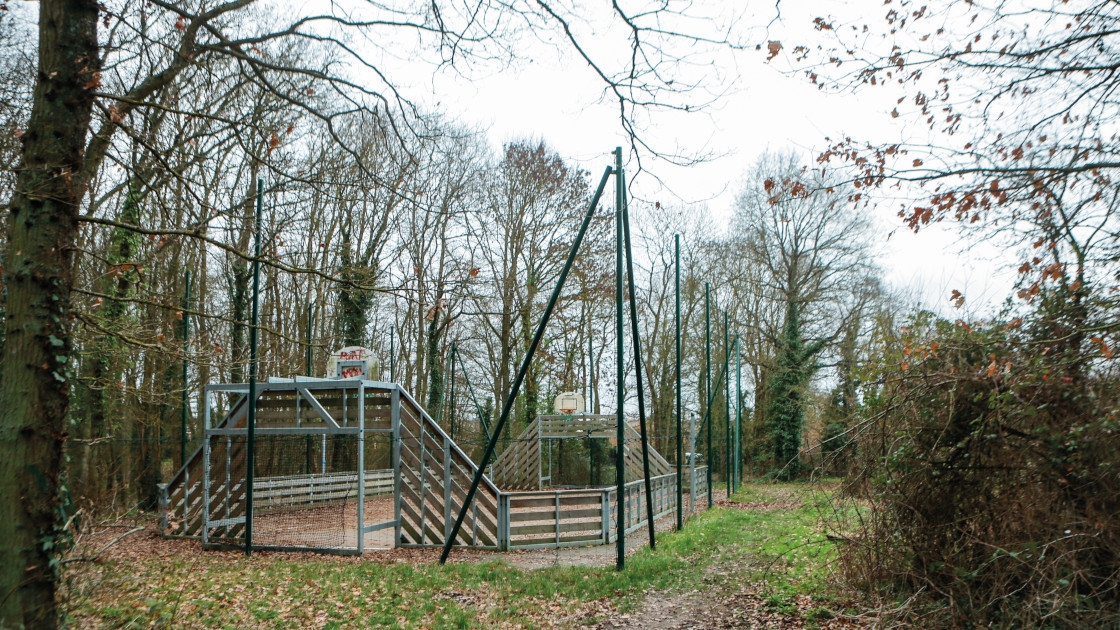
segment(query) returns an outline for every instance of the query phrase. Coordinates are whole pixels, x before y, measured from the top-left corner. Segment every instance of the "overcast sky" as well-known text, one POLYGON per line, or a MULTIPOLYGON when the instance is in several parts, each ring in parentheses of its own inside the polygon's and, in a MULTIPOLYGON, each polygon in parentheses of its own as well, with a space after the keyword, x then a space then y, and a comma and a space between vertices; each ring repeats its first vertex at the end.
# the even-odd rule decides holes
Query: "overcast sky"
MULTIPOLYGON (((772 22, 773 12, 740 16, 748 42, 762 44, 763 52, 749 49, 719 58, 718 74, 725 76, 728 93, 705 111, 656 119, 642 131, 653 143, 692 154, 713 153, 723 157, 685 168, 647 163, 654 176, 638 177, 633 183, 635 196, 667 203, 704 204, 720 226, 726 226, 741 177, 763 151, 792 149, 814 158, 830 138, 850 137, 882 142, 910 139, 926 131, 905 128, 901 120, 890 117, 898 95, 886 90, 841 95, 821 92, 792 67, 789 50, 816 37, 811 25, 813 16, 857 12, 847 2, 784 4, 782 18, 772 22), (766 62, 766 42, 779 39, 785 47, 778 57, 766 62)), ((618 104, 603 98, 602 84, 586 64, 542 42, 520 50, 524 61, 499 71, 476 71, 465 77, 450 71, 440 72, 419 88, 423 100, 462 122, 485 127, 495 149, 513 139, 538 138, 596 174, 610 163, 610 150, 627 142, 618 121, 618 104)), ((920 299, 924 306, 952 316, 961 316, 948 304, 951 291, 960 290, 968 300, 964 312, 972 316, 988 313, 1008 295, 1014 275, 1000 259, 1000 250, 988 244, 966 250, 955 229, 930 228, 915 236, 902 225, 896 204, 877 209, 882 256, 879 261, 889 284, 920 299)), ((880 11, 879 3, 858 3, 875 11, 880 11)))
MULTIPOLYGON (((649 173, 632 178, 632 192, 636 198, 665 203, 695 204, 708 210, 719 226, 726 226, 740 180, 763 151, 793 149, 811 159, 827 145, 826 139, 846 136, 878 142, 912 141, 927 130, 904 127, 905 117, 891 118, 898 94, 885 90, 840 94, 822 92, 795 70, 790 53, 795 45, 813 45, 821 35, 812 28, 812 19, 819 16, 837 24, 875 22, 884 8, 877 2, 833 0, 822 2, 782 2, 779 18, 772 2, 741 7, 738 2, 706 4, 698 9, 725 13, 712 23, 722 28, 722 20, 736 20, 736 31, 746 49, 712 56, 709 77, 716 77, 722 96, 704 111, 653 118, 641 130, 647 140, 660 147, 692 155, 710 153, 720 157, 685 169, 645 160, 649 173), (768 40, 783 43, 783 51, 772 60, 765 59, 768 40)), ((517 41, 517 61, 508 65, 443 68, 417 63, 408 43, 376 39, 365 51, 372 61, 394 71, 393 81, 417 103, 465 124, 485 128, 494 149, 514 139, 541 139, 562 155, 598 175, 609 162, 613 147, 628 144, 618 120, 618 103, 604 98, 603 83, 557 34, 538 35, 517 41)), ((957 318, 962 312, 951 310, 948 295, 957 289, 967 297, 965 315, 987 315, 1010 293, 1015 274, 997 248, 989 244, 966 248, 953 226, 928 228, 916 236, 901 225, 897 203, 876 209, 882 255, 879 260, 888 284, 922 302, 923 306, 957 318)), ((611 32, 592 18, 579 34, 591 52, 609 61, 611 54, 625 53, 625 33, 611 32)), ((318 13, 340 4, 323 2, 289 5, 295 13, 318 13)), ((34 11, 28 10, 24 17, 34 23, 34 11)), ((628 175, 635 173, 634 164, 627 164, 628 175)), ((431 56, 425 48, 418 57, 431 56)))

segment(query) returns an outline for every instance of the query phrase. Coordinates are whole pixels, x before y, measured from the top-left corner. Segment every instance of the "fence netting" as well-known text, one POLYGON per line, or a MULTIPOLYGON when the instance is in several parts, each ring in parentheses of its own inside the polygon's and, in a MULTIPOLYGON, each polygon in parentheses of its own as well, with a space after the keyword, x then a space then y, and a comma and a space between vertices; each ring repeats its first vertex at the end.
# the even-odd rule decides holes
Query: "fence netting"
MULTIPOLYGON (((256 477, 253 487, 253 547, 286 547, 352 551, 358 549, 358 526, 364 529, 393 519, 393 473, 385 454, 390 453, 391 440, 367 437, 364 443, 365 459, 363 468, 365 479, 365 494, 359 502, 359 446, 364 444, 356 435, 287 435, 258 437, 255 443, 256 477), (364 518, 359 523, 358 512, 361 503, 364 518)), ((392 526, 365 533, 365 544, 374 547, 392 546, 392 526)))

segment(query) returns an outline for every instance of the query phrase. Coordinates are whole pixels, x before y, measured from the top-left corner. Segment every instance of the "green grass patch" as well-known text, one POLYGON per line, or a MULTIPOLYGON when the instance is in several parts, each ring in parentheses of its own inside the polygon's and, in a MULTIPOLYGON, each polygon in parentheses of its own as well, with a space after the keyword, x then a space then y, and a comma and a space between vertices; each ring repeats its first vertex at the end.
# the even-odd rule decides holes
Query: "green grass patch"
MULTIPOLYGON (((76 575, 71 611, 78 624, 99 627, 259 627, 274 628, 413 627, 475 628, 506 624, 530 628, 593 623, 602 617, 632 610, 646 591, 681 592, 703 587, 710 596, 740 589, 744 583, 763 583, 775 610, 796 614, 795 596, 818 592, 827 585, 827 566, 836 553, 818 529, 814 509, 807 504, 779 509, 718 508, 690 520, 684 531, 659 535, 657 550, 642 549, 628 558, 625 572, 609 567, 555 567, 526 571, 513 568, 498 554, 486 559, 440 567, 433 562, 415 563, 261 554, 248 559, 236 554, 206 553, 103 563, 76 575)), ((806 489, 791 484, 748 484, 731 501, 769 501, 766 497, 805 496, 806 489)), ((827 619, 832 613, 826 603, 810 612, 811 619, 827 619)))

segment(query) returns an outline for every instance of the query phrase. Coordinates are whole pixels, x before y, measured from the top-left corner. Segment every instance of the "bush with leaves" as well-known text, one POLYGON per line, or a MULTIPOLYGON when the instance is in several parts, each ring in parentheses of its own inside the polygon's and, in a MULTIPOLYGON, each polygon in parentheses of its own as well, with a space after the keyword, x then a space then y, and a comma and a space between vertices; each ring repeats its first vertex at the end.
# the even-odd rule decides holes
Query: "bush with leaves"
POLYGON ((923 615, 926 623, 981 623, 1001 627, 1116 627, 1120 619, 1120 468, 1120 390, 1109 347, 1082 335, 1084 310, 1061 288, 1037 303, 1038 309, 1027 316, 986 323, 952 322, 920 314, 888 342, 871 378, 880 385, 868 398, 868 419, 861 427, 857 457, 862 458, 863 476, 850 480, 861 504, 872 509, 841 512, 864 519, 842 556, 845 572, 856 584, 890 598, 910 598, 904 614, 923 615), (1070 313, 1079 327, 1070 331, 1070 313))

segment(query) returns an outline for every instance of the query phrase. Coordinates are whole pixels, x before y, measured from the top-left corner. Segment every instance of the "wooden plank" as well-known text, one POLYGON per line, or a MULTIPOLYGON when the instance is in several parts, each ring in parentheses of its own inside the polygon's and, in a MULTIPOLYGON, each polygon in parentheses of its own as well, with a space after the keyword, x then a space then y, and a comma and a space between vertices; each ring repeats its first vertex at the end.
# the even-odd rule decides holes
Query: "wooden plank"
POLYGON ((419 518, 408 504, 401 502, 401 519, 402 543, 420 544, 421 537, 418 532, 419 526, 414 523, 419 523, 419 518), (414 521, 411 522, 405 518, 406 515, 414 521))
MULTIPOLYGON (((497 498, 491 493, 490 489, 480 484, 476 492, 476 499, 481 507, 492 513, 496 514, 497 506, 497 498)), ((453 458, 453 464, 452 468, 454 477, 458 486, 467 487, 473 482, 473 473, 469 472, 464 463, 453 458)))
MULTIPOLYGON (((544 548, 557 546, 557 541, 554 535, 553 536, 530 538, 532 537, 526 537, 516 540, 511 540, 510 545, 511 549, 518 549, 527 547, 531 545, 539 545, 544 548)), ((602 533, 598 531, 591 533, 572 535, 562 535, 558 541, 560 545, 584 542, 600 544, 602 540, 602 533)))
MULTIPOLYGON (((539 507, 550 507, 555 508, 556 504, 556 499, 554 496, 542 497, 537 496, 533 497, 519 497, 515 493, 510 495, 511 510, 539 507)), ((601 505, 601 495, 597 494, 590 496, 582 496, 560 495, 560 506, 574 506, 578 507, 592 505, 601 505)))
MULTIPOLYGON (((480 507, 477 511, 478 523, 483 526, 479 531, 481 533, 485 532, 495 537, 497 534, 497 515, 495 511, 488 511, 480 507)), ((451 483, 453 512, 456 516, 466 498, 466 491, 461 488, 458 484, 451 483)), ((468 519, 473 519, 474 516, 469 509, 464 522, 464 529, 468 519)), ((476 498, 480 495, 476 491, 476 498)))
MULTIPOLYGON (((536 525, 521 525, 511 526, 510 530, 511 536, 525 536, 529 535, 550 533, 555 534, 557 527, 555 521, 551 523, 536 525)), ((599 531, 601 524, 601 520, 594 520, 585 522, 561 522, 559 526, 561 534, 568 532, 582 532, 599 531)))
MULTIPOLYGON (((460 530, 455 539, 457 541, 461 541, 462 546, 473 546, 474 544, 471 538, 474 528, 475 520, 470 510, 468 510, 463 522, 460 530)), ((450 505, 451 514, 457 516, 459 510, 465 497, 465 492, 459 491, 457 496, 451 496, 450 505)), ((493 537, 488 535, 487 528, 483 527, 478 529, 479 537, 483 539, 484 544, 493 545, 493 537)), ((491 531, 496 532, 496 527, 493 527, 493 521, 488 521, 492 527, 491 531)), ((480 511, 478 513, 480 517, 488 516, 480 511)), ((484 521, 480 518, 478 523, 482 524, 484 521)), ((452 488, 458 490, 457 486, 452 485, 452 488)))
MULTIPOLYGON (((423 527, 425 535, 433 541, 442 541, 444 538, 442 531, 442 523, 439 524, 439 530, 434 529, 431 524, 435 519, 425 519, 423 527)), ((419 504, 419 496, 410 488, 402 484, 402 496, 408 495, 408 498, 419 504)), ((442 503, 439 510, 442 511, 442 503)), ((403 510, 403 501, 402 503, 402 512, 403 510)))
MULTIPOLYGON (((556 516, 554 508, 552 511, 520 512, 510 514, 510 522, 523 522, 545 520, 555 520, 556 516)), ((589 518, 597 519, 601 518, 601 506, 598 506, 593 509, 571 510, 561 510, 560 516, 562 520, 589 518)))

